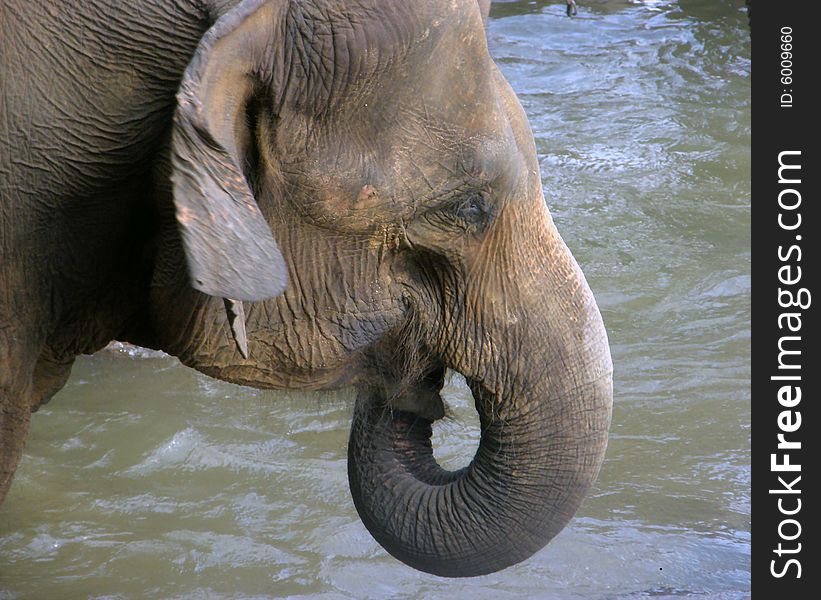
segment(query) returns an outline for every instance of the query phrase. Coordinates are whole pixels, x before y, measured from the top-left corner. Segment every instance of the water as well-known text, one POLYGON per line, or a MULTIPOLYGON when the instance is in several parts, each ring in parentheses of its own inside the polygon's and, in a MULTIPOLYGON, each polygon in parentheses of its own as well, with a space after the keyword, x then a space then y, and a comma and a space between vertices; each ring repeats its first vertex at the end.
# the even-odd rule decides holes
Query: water
MULTIPOLYGON (((750 43, 742 2, 588 2, 573 20, 564 16, 563 3, 513 2, 495 5, 490 27, 491 50, 522 100, 535 132, 547 198, 559 227, 587 274, 609 329, 615 366, 615 403, 611 442, 599 480, 570 527, 534 558, 501 573, 469 580, 446 580, 416 572, 387 557, 360 524, 346 486, 345 455, 352 400, 350 393, 303 394, 262 392, 210 380, 161 355, 121 348, 79 360, 67 388, 34 417, 26 455, 0 517, 0 598, 240 598, 302 595, 327 599, 400 597, 592 599, 658 597, 744 598, 750 586, 750 405, 749 400, 750 236, 750 43)), ((467 460, 477 440, 476 419, 464 382, 453 377, 446 392, 454 419, 437 426, 437 457, 451 466, 467 460)))

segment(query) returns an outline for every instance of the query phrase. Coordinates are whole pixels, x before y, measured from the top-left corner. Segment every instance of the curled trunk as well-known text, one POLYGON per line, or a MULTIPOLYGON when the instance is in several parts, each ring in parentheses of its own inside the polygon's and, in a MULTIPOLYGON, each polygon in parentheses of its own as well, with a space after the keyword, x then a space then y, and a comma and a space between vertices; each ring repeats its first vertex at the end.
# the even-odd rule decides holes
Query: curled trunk
POLYGON ((408 412, 391 411, 376 394, 363 393, 359 395, 349 446, 349 478, 355 505, 367 528, 391 555, 416 568, 437 575, 454 577, 475 576, 494 572, 526 559, 547 544, 570 520, 598 473, 606 446, 612 394, 609 354, 606 350, 594 357, 577 352, 586 362, 583 369, 565 363, 560 367, 588 376, 582 381, 555 373, 542 373, 534 385, 528 385, 531 398, 494 396, 479 381, 470 381, 481 424, 481 442, 471 465, 453 473, 441 468, 434 459, 431 444, 431 422, 408 412))

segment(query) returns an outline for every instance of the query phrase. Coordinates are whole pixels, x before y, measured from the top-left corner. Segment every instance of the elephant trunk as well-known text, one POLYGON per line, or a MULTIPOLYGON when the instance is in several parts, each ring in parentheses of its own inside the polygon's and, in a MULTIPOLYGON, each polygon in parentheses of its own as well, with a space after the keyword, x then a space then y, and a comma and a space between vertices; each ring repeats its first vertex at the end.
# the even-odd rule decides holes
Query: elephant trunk
POLYGON ((377 393, 364 392, 359 395, 349 446, 349 479, 355 504, 366 527, 391 555, 420 570, 449 577, 475 576, 494 572, 526 559, 546 545, 569 522, 598 473, 605 451, 612 404, 612 366, 601 316, 578 266, 559 239, 563 252, 552 255, 551 276, 526 286, 522 314, 531 315, 512 327, 507 320, 504 350, 494 347, 488 354, 493 356, 491 368, 478 371, 454 363, 463 352, 456 351, 450 365, 466 374, 481 421, 481 440, 472 464, 456 472, 443 470, 434 460, 431 444, 431 422, 415 414, 389 409, 377 393), (556 256, 561 256, 565 268, 556 272, 556 256))

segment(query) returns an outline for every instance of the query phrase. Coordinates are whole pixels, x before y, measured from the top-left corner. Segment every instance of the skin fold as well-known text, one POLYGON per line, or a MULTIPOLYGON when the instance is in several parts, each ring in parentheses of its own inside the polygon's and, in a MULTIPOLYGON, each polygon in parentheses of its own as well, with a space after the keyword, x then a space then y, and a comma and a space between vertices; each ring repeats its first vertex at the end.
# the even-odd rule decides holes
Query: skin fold
POLYGON ((445 576, 477 576, 517 563, 539 550, 568 523, 598 473, 606 446, 612 399, 612 364, 601 316, 581 271, 555 228, 544 201, 533 139, 521 106, 488 54, 483 23, 489 3, 474 0, 344 1, 317 0, 21 2, 11 0, 0 7, 0 417, 0 500, 4 497, 21 456, 31 413, 64 385, 75 356, 96 351, 115 339, 163 350, 212 377, 256 387, 318 389, 355 385, 358 391, 349 445, 349 477, 354 503, 367 528, 388 552, 415 568, 445 576), (447 368, 463 373, 472 389, 482 426, 481 445, 470 467, 451 473, 436 465, 430 446, 431 424, 445 414, 440 391, 447 368))

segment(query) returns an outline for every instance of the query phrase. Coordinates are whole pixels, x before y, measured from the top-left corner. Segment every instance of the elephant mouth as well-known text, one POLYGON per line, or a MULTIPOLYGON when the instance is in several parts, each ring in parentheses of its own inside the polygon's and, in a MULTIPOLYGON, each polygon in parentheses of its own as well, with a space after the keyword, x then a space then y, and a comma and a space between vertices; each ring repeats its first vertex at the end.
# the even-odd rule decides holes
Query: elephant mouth
POLYGON ((442 419, 445 415, 445 403, 440 392, 444 384, 446 370, 443 365, 439 365, 432 369, 417 382, 410 384, 400 383, 385 391, 385 396, 389 399, 386 404, 391 409, 396 412, 412 414, 418 418, 432 422, 442 419))

